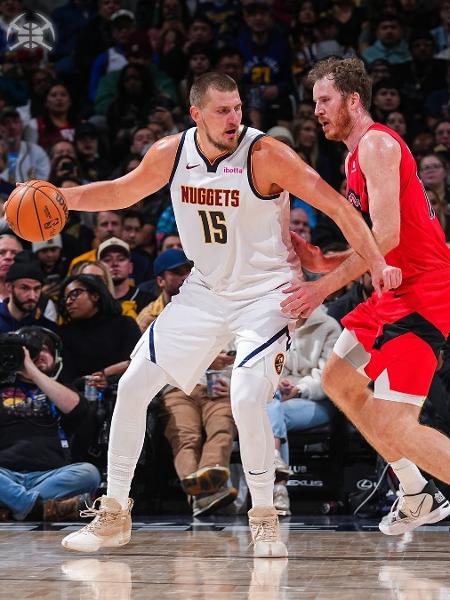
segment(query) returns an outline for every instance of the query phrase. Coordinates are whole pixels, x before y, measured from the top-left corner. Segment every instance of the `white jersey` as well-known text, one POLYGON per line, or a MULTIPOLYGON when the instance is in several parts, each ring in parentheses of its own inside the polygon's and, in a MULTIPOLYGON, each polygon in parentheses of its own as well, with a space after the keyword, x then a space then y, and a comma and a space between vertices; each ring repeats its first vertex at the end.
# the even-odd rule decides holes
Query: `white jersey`
POLYGON ((196 127, 183 132, 169 184, 176 221, 185 253, 194 263, 193 277, 211 290, 238 299, 257 297, 291 281, 295 272, 300 271, 299 262, 292 248, 289 230, 289 194, 285 191, 279 194, 263 196, 255 189, 251 171, 251 151, 255 142, 266 134, 252 128, 243 127, 236 150, 231 154, 223 154, 212 163, 202 153, 196 139, 196 127))

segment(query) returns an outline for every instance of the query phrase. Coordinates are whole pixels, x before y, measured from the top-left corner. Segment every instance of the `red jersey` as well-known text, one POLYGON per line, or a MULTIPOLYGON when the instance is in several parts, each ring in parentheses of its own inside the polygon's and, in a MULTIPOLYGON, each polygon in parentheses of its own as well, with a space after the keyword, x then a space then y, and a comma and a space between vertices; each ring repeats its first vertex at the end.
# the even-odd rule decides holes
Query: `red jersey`
MULTIPOLYGON (((403 279, 402 287, 417 280, 426 273, 439 272, 450 269, 450 251, 445 242, 445 236, 441 226, 427 197, 423 184, 418 175, 416 163, 408 147, 399 135, 391 129, 378 123, 374 123, 369 129, 382 131, 390 135, 399 143, 401 150, 400 175, 400 244, 385 256, 387 264, 401 268, 403 279)), ((366 182, 360 167, 358 157, 358 145, 349 156, 347 164, 347 198, 365 217, 369 217, 369 203, 366 182)))

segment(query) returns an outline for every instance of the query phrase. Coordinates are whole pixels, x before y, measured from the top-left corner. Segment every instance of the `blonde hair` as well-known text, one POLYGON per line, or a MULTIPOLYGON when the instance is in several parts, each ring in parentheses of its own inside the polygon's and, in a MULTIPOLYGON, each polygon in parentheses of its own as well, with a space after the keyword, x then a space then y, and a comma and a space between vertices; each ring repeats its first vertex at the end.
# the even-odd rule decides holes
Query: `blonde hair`
POLYGON ((75 265, 71 271, 71 275, 79 275, 86 272, 86 269, 90 266, 96 266, 102 271, 103 275, 101 277, 108 290, 113 297, 115 296, 114 286, 113 282, 112 277, 107 267, 101 261, 95 260, 90 261, 83 261, 75 265))

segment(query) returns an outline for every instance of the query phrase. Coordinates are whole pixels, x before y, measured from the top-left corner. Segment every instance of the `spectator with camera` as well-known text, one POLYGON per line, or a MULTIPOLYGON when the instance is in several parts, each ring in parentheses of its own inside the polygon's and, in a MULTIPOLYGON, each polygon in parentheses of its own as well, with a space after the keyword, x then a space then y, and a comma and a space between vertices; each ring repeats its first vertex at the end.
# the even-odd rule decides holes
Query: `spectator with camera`
MULTIPOLYGON (((5 278, 6 288, 8 295, 0 304, 0 333, 10 332, 29 325, 39 325, 52 330, 55 329, 55 323, 43 315, 44 311, 41 307, 44 276, 37 261, 29 251, 24 251, 16 255, 14 262, 10 267, 5 278)), ((53 306, 51 314, 55 313, 53 306)))
POLYGON ((9 335, 9 341, 3 337, 0 343, 0 449, 0 504, 10 511, 14 520, 38 520, 55 521, 77 518, 79 509, 100 484, 100 475, 96 467, 88 463, 70 464, 70 454, 68 438, 81 427, 87 412, 87 401, 73 390, 58 382, 57 378, 62 366, 61 359, 61 339, 53 332, 43 327, 31 326, 9 335), (9 344, 8 357, 12 347, 17 360, 14 366, 9 358, 7 366, 2 360, 2 350, 9 344))

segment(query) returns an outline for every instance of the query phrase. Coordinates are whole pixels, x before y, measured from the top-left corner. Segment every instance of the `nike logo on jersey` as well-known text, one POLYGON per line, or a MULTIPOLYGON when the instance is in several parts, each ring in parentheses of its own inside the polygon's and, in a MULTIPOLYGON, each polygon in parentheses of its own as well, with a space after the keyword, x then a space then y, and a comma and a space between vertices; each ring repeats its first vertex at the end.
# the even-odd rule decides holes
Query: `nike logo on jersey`
POLYGON ((258 470, 254 471, 250 470, 247 472, 251 475, 261 475, 267 473, 267 470, 262 470, 264 471, 258 470))
POLYGON ((199 164, 192 165, 188 164, 186 165, 186 169, 190 169, 195 168, 201 165, 199 164))

